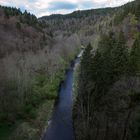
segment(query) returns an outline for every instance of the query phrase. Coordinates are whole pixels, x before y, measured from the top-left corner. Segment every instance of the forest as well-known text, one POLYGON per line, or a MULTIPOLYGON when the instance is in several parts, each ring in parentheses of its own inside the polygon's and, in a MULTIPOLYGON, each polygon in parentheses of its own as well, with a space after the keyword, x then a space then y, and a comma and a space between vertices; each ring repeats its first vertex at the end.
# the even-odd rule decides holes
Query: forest
MULTIPOLYGON (((85 48, 78 71, 78 77, 76 89, 76 95, 77 95, 73 111, 73 115, 75 131, 77 140, 136 140, 140 140, 140 106, 139 102, 140 98, 140 37, 140 30, 139 26, 140 20, 139 16, 140 8, 136 6, 140 5, 139 0, 126 5, 122 6, 117 13, 114 18, 114 24, 110 31, 101 35, 97 46, 92 45, 90 44, 85 48), (120 26, 126 21, 127 16, 131 19, 129 22, 129 28, 134 28, 129 30, 129 35, 124 28, 120 26), (114 26, 119 26, 118 32, 116 32, 114 28, 118 28, 114 26), (130 40, 132 41, 130 44, 130 40)), ((125 28, 127 26, 125 23, 125 28)))
POLYGON ((54 105, 58 98, 58 93, 61 83, 65 78, 66 71, 70 66, 71 61, 74 60, 81 50, 84 50, 80 63, 75 72, 75 79, 73 85, 73 92, 74 99, 72 113, 75 136, 76 140, 140 140, 140 106, 139 102, 140 98, 140 15, 140 0, 135 0, 119 7, 74 11, 73 13, 64 15, 58 14, 38 18, 34 15, 26 11, 23 12, 19 9, 12 7, 0 6, 0 140, 39 140, 42 136, 42 134, 52 113, 54 105))
POLYGON ((69 66, 70 61, 76 56, 79 51, 80 45, 80 41, 76 34, 66 37, 54 37, 50 31, 45 23, 38 21, 37 17, 27 12, 28 11, 23 12, 19 9, 0 6, 0 43, 1 41, 0 50, 0 140, 20 140, 24 139, 29 140, 39 140, 46 126, 46 123, 49 118, 53 108, 56 99, 58 95, 58 91, 60 83, 64 78, 65 71, 69 66), (63 45, 61 42, 63 38, 63 45))

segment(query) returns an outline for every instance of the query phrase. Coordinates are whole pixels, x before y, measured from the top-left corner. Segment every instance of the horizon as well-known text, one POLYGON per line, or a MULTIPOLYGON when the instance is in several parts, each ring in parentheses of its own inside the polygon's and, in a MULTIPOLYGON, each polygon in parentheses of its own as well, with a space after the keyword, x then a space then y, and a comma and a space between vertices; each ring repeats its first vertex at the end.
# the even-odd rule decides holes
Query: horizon
POLYGON ((134 0, 98 0, 58 0, 49 0, 45 1, 41 0, 28 0, 20 1, 20 2, 17 0, 0 0, 0 5, 5 6, 20 8, 23 13, 26 10, 32 14, 36 15, 38 18, 43 16, 47 16, 55 14, 61 14, 63 15, 71 13, 75 11, 82 10, 99 9, 101 8, 116 7, 123 5, 129 2, 134 1, 134 0))

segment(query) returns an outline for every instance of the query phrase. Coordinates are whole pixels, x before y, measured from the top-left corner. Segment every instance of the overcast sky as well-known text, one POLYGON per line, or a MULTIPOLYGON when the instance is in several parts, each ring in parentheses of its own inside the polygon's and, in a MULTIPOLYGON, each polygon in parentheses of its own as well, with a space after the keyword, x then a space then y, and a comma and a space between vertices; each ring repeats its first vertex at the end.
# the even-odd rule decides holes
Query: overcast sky
POLYGON ((25 10, 25 9, 34 14, 38 17, 45 16, 43 15, 58 14, 64 14, 69 13, 76 10, 81 10, 95 8, 111 7, 118 6, 122 5, 133 0, 0 0, 0 5, 11 6, 19 8, 23 11, 25 10))

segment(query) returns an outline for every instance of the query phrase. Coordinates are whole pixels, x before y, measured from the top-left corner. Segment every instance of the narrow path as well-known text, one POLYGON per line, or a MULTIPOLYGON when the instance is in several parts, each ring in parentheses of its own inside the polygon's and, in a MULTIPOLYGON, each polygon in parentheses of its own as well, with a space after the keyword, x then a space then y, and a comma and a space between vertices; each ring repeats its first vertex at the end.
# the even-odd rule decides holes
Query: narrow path
POLYGON ((74 136, 72 120, 72 92, 73 76, 74 68, 77 62, 78 64, 79 60, 80 59, 76 59, 74 63, 75 64, 72 64, 70 69, 68 70, 66 74, 66 78, 63 84, 62 84, 60 89, 58 102, 56 106, 55 107, 53 115, 46 133, 44 136, 45 137, 41 140, 74 140, 74 136))

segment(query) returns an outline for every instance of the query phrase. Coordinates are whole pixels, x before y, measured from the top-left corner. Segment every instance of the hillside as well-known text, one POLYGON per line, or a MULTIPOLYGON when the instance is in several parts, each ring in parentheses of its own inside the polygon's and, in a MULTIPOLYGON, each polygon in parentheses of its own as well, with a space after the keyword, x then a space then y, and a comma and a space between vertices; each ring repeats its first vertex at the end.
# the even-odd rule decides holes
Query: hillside
POLYGON ((140 1, 136 0, 122 6, 114 8, 93 9, 82 11, 76 11, 70 14, 64 15, 55 15, 45 16, 38 19, 33 15, 26 11, 22 13, 19 9, 8 7, 0 6, 0 94, 0 140, 38 140, 40 139, 49 119, 54 103, 58 96, 59 87, 65 76, 65 71, 69 66, 70 63, 80 51, 81 47, 85 49, 81 61, 80 66, 78 67, 75 75, 77 75, 74 85, 75 99, 73 110, 73 117, 76 140, 140 140, 139 122, 140 118, 139 94, 140 90, 140 5, 140 1))
POLYGON ((119 30, 122 29, 126 36, 130 34, 129 32, 131 32, 131 24, 135 24, 130 21, 134 20, 131 18, 136 18, 132 16, 136 14, 139 18, 139 13, 137 13, 137 12, 139 8, 139 1, 137 0, 135 1, 124 5, 124 6, 113 8, 94 9, 82 11, 76 11, 70 14, 64 15, 53 15, 39 18, 39 20, 47 24, 50 28, 54 35, 58 36, 59 35, 68 36, 74 33, 76 33, 81 41, 82 44, 86 46, 90 41, 92 45, 96 44, 98 41, 100 37, 100 34, 103 34, 109 32, 110 30, 114 30, 114 32, 119 30), (133 15, 131 15, 127 14, 129 13, 133 15), (129 28, 130 26, 130 30, 129 28))
POLYGON ((60 82, 63 80, 65 74, 65 70, 69 65, 70 61, 77 55, 80 45, 80 40, 76 39, 76 35, 72 35, 68 37, 62 38, 54 38, 50 32, 49 28, 43 22, 39 22, 35 15, 30 14, 26 11, 22 12, 18 9, 9 7, 5 7, 1 6, 0 9, 0 69, 0 139, 3 140, 11 139, 12 140, 33 139, 38 139, 41 137, 42 133, 46 126, 46 123, 49 118, 54 102, 57 97, 57 94, 59 87, 60 82), (69 42, 74 42, 70 47, 69 42), (61 42, 63 38, 63 45, 61 42))
POLYGON ((1 57, 5 55, 7 53, 9 54, 16 50, 18 50, 22 52, 25 52, 30 50, 34 51, 42 47, 43 47, 43 45, 48 43, 52 40, 51 39, 49 35, 44 29, 42 26, 41 22, 38 22, 37 18, 26 11, 23 14, 20 10, 20 9, 4 7, 0 7, 0 43, 1 41, 0 53, 1 57), (48 39, 45 39, 46 38, 48 39))
POLYGON ((95 36, 99 35, 99 38, 96 44, 93 43, 88 45, 85 49, 81 61, 81 63, 77 72, 79 76, 76 83, 75 92, 77 96, 73 112, 74 125, 75 129, 76 136, 76 140, 140 140, 140 122, 139 124, 140 117, 139 110, 140 112, 140 106, 139 102, 140 96, 140 34, 140 1, 137 0, 120 7, 115 8, 113 13, 109 18, 107 14, 98 25, 100 25, 98 32, 94 32, 95 36), (107 17, 111 20, 106 20, 107 17))

